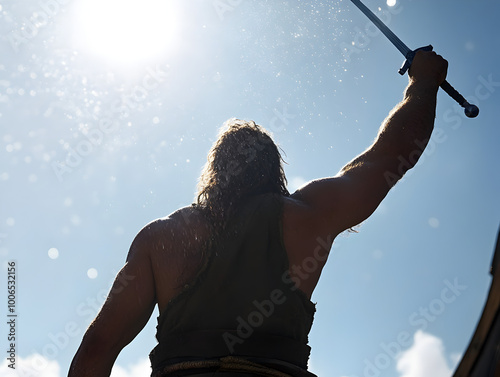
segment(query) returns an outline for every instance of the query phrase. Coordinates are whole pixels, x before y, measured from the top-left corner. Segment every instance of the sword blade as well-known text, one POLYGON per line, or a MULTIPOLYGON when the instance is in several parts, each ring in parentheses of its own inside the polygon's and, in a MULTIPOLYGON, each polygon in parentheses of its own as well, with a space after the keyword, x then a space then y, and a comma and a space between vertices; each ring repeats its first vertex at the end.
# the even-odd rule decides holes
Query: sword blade
POLYGON ((351 2, 359 8, 375 25, 393 44, 406 58, 407 54, 412 51, 412 50, 407 47, 406 44, 401 41, 381 20, 369 9, 359 0, 351 0, 351 2))

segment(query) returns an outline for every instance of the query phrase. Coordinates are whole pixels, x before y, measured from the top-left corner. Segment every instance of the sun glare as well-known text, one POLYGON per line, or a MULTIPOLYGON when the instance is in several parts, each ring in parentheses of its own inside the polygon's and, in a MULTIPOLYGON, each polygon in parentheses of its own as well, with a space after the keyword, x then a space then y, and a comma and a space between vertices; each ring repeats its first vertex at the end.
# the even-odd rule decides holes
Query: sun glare
POLYGON ((149 60, 171 50, 176 40, 175 36, 178 23, 178 15, 173 1, 157 0, 80 0, 76 7, 75 37, 78 46, 86 52, 98 55, 107 60, 126 64, 149 60))

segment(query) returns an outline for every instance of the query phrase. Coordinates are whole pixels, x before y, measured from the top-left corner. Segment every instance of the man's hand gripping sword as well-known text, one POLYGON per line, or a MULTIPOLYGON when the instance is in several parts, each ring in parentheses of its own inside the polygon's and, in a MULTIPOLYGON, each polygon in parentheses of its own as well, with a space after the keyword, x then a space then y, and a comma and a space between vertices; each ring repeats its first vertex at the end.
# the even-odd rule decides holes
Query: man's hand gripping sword
MULTIPOLYGON (((382 21, 359 0, 351 0, 377 27, 394 45, 405 57, 406 59, 403 65, 399 70, 400 75, 404 75, 410 67, 416 52, 420 50, 428 51, 432 51, 433 47, 431 45, 412 50, 407 47, 382 21)), ((440 86, 440 87, 464 108, 465 114, 468 118, 473 118, 477 116, 479 112, 478 106, 468 103, 466 99, 445 80, 440 86)))

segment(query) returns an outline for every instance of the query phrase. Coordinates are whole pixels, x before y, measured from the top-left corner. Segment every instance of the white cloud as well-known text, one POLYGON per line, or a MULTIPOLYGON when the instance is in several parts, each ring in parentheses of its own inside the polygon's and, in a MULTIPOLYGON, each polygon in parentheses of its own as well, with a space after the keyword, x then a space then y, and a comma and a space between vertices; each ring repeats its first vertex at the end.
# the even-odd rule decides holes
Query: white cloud
POLYGON ((151 373, 150 361, 146 358, 141 359, 137 361, 139 362, 130 365, 126 368, 119 365, 115 365, 112 370, 110 377, 140 377, 149 376, 151 373))
POLYGON ((11 377, 14 375, 21 377, 29 377, 33 376, 40 377, 60 377, 60 367, 57 361, 48 359, 39 354, 32 354, 25 358, 16 356, 15 365, 15 370, 9 367, 10 362, 7 358, 0 366, 0 377, 11 377))
MULTIPOLYGON (((412 346, 401 354, 397 362, 397 370, 401 373, 400 377, 426 377, 430 376, 437 377, 450 377, 454 371, 448 364, 444 347, 441 339, 418 329, 414 336, 414 342, 412 346)), ((456 354, 453 360, 456 361, 456 354)))
MULTIPOLYGON (((48 359, 41 355, 37 354, 32 354, 25 358, 17 356, 15 364, 15 370, 8 367, 9 363, 9 359, 5 359, 0 366, 0 377, 10 377, 14 376, 23 377, 59 377, 66 375, 67 371, 61 372, 61 367, 57 361, 48 359)), ((151 373, 150 363, 148 359, 144 358, 125 368, 119 365, 115 365, 112 370, 111 377, 140 377, 149 376, 151 373)))
POLYGON ((450 356, 450 358, 452 362, 453 366, 458 366, 458 365, 462 358, 463 354, 461 353, 452 353, 450 356))

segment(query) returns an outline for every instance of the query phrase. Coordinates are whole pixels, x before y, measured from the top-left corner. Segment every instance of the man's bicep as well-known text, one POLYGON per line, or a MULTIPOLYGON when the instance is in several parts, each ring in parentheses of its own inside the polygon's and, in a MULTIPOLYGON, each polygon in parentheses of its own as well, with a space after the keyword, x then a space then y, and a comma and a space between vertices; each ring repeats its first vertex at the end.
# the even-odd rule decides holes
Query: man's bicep
POLYGON ((343 170, 338 177, 341 182, 339 186, 345 200, 340 203, 340 211, 345 214, 347 221, 341 224, 345 229, 350 228, 359 224, 368 218, 376 210, 391 188, 398 180, 394 178, 391 182, 389 171, 384 163, 380 161, 368 161, 366 162, 347 170, 343 170))
POLYGON ((298 190, 293 196, 298 198, 312 208, 317 215, 320 223, 328 227, 330 231, 338 233, 357 225, 369 217, 375 210, 398 179, 391 172, 391 162, 375 156, 370 156, 369 152, 360 156, 344 167, 336 176, 312 181, 298 190))

